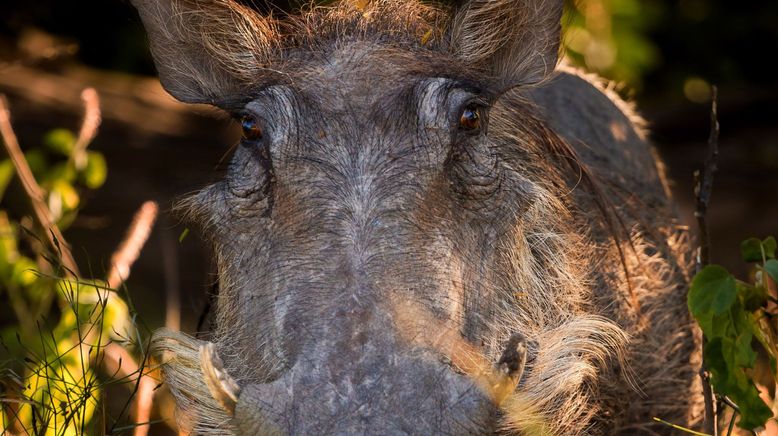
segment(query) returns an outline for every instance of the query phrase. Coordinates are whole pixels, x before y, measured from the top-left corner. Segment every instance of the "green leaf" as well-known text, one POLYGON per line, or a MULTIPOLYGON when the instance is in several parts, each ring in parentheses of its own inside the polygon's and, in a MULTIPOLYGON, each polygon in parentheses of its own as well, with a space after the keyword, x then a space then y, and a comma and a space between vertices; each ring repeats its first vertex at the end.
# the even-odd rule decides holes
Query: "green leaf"
POLYGON ((30 259, 25 257, 20 257, 13 266, 13 270, 11 280, 19 286, 28 287, 37 279, 37 275, 35 271, 37 269, 37 265, 30 259))
POLYGON ((87 154, 87 164, 82 173, 81 174, 81 179, 84 185, 91 189, 96 189, 103 185, 107 176, 107 165, 104 156, 98 152, 89 151, 87 154))
POLYGON ((16 231, 13 225, 9 220, 6 212, 0 209, 0 273, 6 272, 6 268, 11 267, 17 260, 19 256, 17 248, 16 231))
POLYGON ((770 236, 762 240, 753 237, 746 240, 741 243, 741 255, 744 261, 749 262, 762 262, 765 258, 770 259, 774 259, 775 257, 777 243, 774 237, 770 236))
POLYGON ((43 152, 39 149, 33 149, 25 153, 25 158, 33 174, 38 180, 42 180, 46 174, 48 166, 46 158, 43 152))
POLYGON ((735 358, 735 364, 740 367, 747 368, 753 368, 757 356, 751 345, 753 337, 750 331, 743 331, 735 340, 734 346, 735 358))
POLYGON ((741 256, 744 261, 749 262, 758 262, 762 261, 762 242, 757 238, 750 238, 745 240, 741 244, 741 256))
POLYGON ((738 426, 742 428, 751 430, 764 425, 773 415, 771 410, 759 396, 759 393, 754 384, 749 381, 749 384, 740 391, 729 395, 730 399, 734 400, 740 410, 741 418, 738 422, 738 426))
POLYGON ((707 343, 704 352, 706 366, 711 373, 711 382, 717 393, 727 396, 737 404, 740 410, 741 416, 738 426, 742 428, 751 429, 761 426, 772 416, 772 411, 761 399, 755 385, 746 375, 742 368, 737 365, 739 350, 737 342, 726 338, 715 338, 707 343))
POLYGON ((46 172, 46 174, 41 183, 49 185, 60 182, 72 183, 76 177, 76 173, 74 168, 66 162, 61 162, 50 167, 46 172))
POLYGON ((766 257, 769 259, 774 259, 776 256, 776 251, 778 248, 778 243, 774 236, 769 236, 762 241, 762 244, 765 251, 766 257))
POLYGON ((2 200, 3 196, 8 185, 12 179, 15 172, 13 165, 9 158, 0 162, 0 200, 2 200))
POLYGON ((724 393, 731 391, 736 387, 737 383, 732 378, 729 369, 731 359, 727 359, 728 351, 731 351, 732 347, 725 347, 724 343, 726 339, 720 338, 713 338, 707 342, 704 348, 704 359, 706 367, 711 372, 711 380, 715 387, 717 392, 724 393))
POLYGON ((726 313, 721 315, 710 315, 704 317, 698 321, 699 324, 706 336, 710 338, 720 337, 721 338, 735 336, 736 334, 735 326, 733 323, 732 317, 730 313, 726 313))
POLYGON ((60 179, 53 184, 50 195, 59 195, 63 209, 68 210, 72 210, 78 207, 80 200, 78 193, 74 187, 68 182, 60 179))
POLYGON ((778 282, 778 260, 774 259, 769 259, 764 265, 764 270, 774 281, 778 282))
POLYGON ((775 347, 771 343, 771 338, 767 335, 763 329, 759 319, 752 313, 747 314, 749 324, 749 327, 755 339, 757 339, 769 356, 771 361, 771 368, 775 368, 772 363, 775 359, 775 347))
POLYGON ((49 131, 43 138, 43 143, 46 148, 50 150, 69 157, 73 150, 76 140, 75 136, 70 130, 60 128, 49 131))
POLYGON ((734 278, 725 268, 715 265, 708 265, 694 277, 687 299, 689 310, 705 330, 702 320, 704 318, 709 320, 712 316, 724 314, 732 305, 735 302, 737 295, 736 283, 734 278))
POLYGON ((768 300, 767 289, 763 286, 756 286, 745 282, 737 281, 736 284, 737 290, 745 310, 752 312, 762 307, 764 307, 768 300))

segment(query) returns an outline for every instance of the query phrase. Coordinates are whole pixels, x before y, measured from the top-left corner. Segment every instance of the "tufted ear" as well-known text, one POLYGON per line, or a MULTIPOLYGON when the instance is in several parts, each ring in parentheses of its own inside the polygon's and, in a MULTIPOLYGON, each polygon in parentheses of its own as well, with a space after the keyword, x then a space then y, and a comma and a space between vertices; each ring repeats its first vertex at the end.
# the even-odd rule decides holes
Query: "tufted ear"
POLYGON ((500 87, 507 88, 518 85, 536 83, 542 80, 555 69, 560 44, 561 20, 564 0, 470 0, 456 10, 450 30, 450 37, 456 54, 468 64, 485 69, 495 77, 500 87))
POLYGON ((152 54, 162 83, 165 89, 178 100, 189 103, 213 103, 238 92, 261 75, 276 35, 274 22, 260 16, 254 11, 231 0, 130 0, 138 10, 149 37, 152 54))

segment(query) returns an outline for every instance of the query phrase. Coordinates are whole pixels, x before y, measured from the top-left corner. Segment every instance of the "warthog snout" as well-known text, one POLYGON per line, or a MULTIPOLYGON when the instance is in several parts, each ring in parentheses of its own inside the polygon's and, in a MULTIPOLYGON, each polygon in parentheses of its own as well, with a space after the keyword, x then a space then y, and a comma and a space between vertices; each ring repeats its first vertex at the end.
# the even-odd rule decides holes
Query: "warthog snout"
POLYGON ((401 434, 432 434, 439 432, 454 434, 468 433, 475 434, 486 433, 492 428, 496 409, 487 396, 478 389, 472 381, 442 364, 424 359, 377 354, 359 363, 334 361, 330 362, 299 362, 280 379, 267 384, 253 384, 242 389, 235 408, 235 423, 241 434, 401 434), (325 374, 334 378, 321 378, 325 374))
MULTIPOLYGON (((527 348, 523 335, 517 334, 512 337, 499 361, 491 365, 473 351, 475 347, 456 339, 441 325, 425 325, 425 331, 406 331, 397 339, 410 341, 402 345, 383 332, 376 334, 367 331, 353 332, 354 328, 362 328, 366 323, 354 313, 343 312, 328 334, 341 336, 313 343, 309 349, 304 350, 296 363, 275 381, 242 386, 227 373, 213 343, 200 345, 199 356, 203 379, 211 396, 233 420, 235 428, 242 434, 310 434, 405 433, 430 434, 435 432, 479 434, 491 432, 500 403, 516 386, 521 378, 527 355, 527 348), (411 337, 422 333, 426 338, 411 337)), ((399 328, 407 328, 407 320, 400 320, 399 328)))

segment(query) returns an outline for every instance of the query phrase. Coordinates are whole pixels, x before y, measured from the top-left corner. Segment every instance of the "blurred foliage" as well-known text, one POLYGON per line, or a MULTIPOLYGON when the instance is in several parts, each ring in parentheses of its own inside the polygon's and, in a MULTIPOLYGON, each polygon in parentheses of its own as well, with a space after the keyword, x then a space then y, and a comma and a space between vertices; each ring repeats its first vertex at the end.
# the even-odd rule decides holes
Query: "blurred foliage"
POLYGON ((775 416, 774 409, 767 404, 775 404, 775 398, 762 398, 757 386, 774 387, 778 378, 776 363, 778 359, 778 289, 778 261, 776 257, 776 238, 770 237, 763 240, 752 237, 741 244, 741 254, 744 261, 754 264, 750 280, 738 280, 721 265, 708 265, 694 277, 688 296, 689 309, 705 335, 704 357, 706 366, 711 375, 711 383, 717 395, 727 397, 737 405, 740 418, 737 426, 750 430, 764 426, 767 420, 775 416), (759 359, 760 354, 765 355, 766 359, 759 359))
POLYGON ((567 56, 575 63, 625 85, 639 97, 661 99, 672 105, 682 98, 694 103, 705 103, 710 100, 712 83, 735 92, 745 92, 760 86, 776 86, 775 76, 759 62, 766 49, 778 42, 778 2, 762 2, 745 5, 717 0, 568 0, 566 17, 563 22, 566 26, 565 43, 567 56))
MULTIPOLYGON (((0 337, 4 353, 0 378, 2 390, 2 430, 10 429, 12 433, 23 430, 36 434, 73 435, 91 431, 103 384, 94 372, 100 366, 106 346, 113 341, 137 343, 137 336, 127 303, 101 281, 65 279, 66 273, 45 246, 45 238, 34 230, 28 214, 17 209, 23 203, 21 186, 14 183, 14 167, 9 159, 0 161, 0 302, 0 337)), ((45 200, 58 226, 64 229, 72 222, 82 204, 82 192, 99 188, 105 182, 107 171, 105 160, 101 154, 78 146, 75 134, 62 128, 46 133, 39 147, 29 149, 24 156, 45 194, 45 200)))
POLYGON ((652 29, 665 13, 664 5, 660 2, 643 2, 636 0, 588 0, 569 4, 563 22, 566 27, 564 43, 568 57, 575 63, 608 78, 629 84, 633 88, 640 89, 642 85, 642 77, 650 70, 656 68, 660 60, 659 48, 647 37, 647 32, 652 29))

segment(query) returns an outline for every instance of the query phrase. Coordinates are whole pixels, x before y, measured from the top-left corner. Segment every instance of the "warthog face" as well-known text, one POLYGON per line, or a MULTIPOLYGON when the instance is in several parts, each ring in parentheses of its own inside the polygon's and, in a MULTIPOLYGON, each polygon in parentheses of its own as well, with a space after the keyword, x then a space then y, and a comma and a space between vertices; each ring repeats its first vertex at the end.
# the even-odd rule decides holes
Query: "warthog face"
POLYGON ((600 226, 594 200, 582 214, 571 193, 583 175, 582 191, 597 196, 573 149, 545 123, 530 98, 530 91, 553 71, 557 58, 562 0, 474 0, 448 11, 409 1, 389 0, 312 9, 297 17, 264 18, 230 0, 133 0, 147 29, 163 86, 180 101, 218 105, 240 122, 244 133, 225 179, 185 201, 183 206, 212 243, 217 261, 220 286, 213 345, 169 333, 159 333, 154 345, 163 355, 166 380, 176 396, 184 426, 204 432, 323 434, 490 433, 500 429, 538 434, 584 428, 596 412, 597 373, 623 356, 628 334, 594 308, 592 258, 595 248, 583 226, 600 226))

